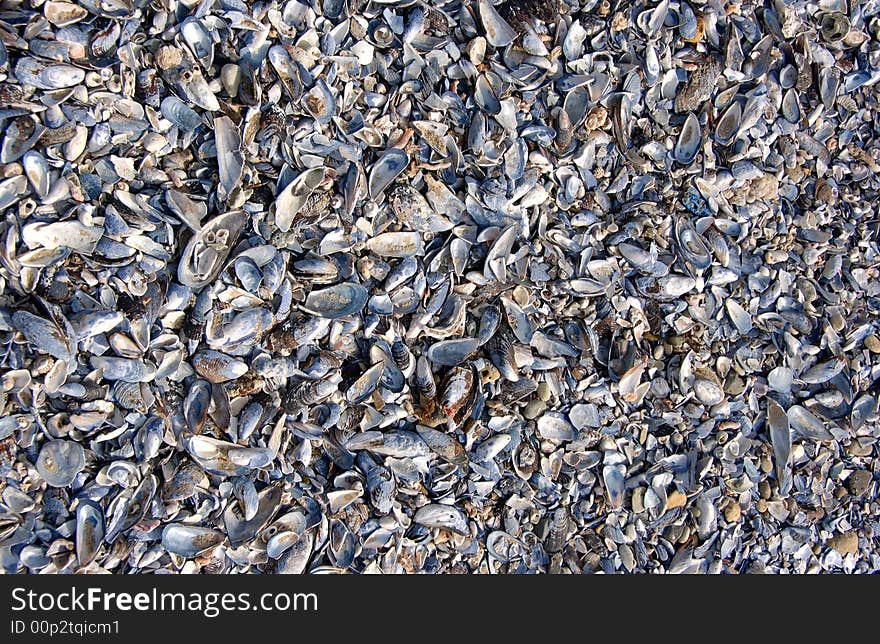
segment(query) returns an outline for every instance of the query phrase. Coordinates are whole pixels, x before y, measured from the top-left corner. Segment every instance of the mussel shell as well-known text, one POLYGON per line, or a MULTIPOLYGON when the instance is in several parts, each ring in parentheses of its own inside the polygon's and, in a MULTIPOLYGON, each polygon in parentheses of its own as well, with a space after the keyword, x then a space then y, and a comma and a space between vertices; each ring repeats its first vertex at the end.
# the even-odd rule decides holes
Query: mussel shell
POLYGON ((379 385, 385 368, 385 364, 380 362, 367 369, 351 386, 346 393, 346 399, 350 404, 355 405, 360 404, 372 395, 379 385))
POLYGON ((385 232, 369 239, 366 244, 366 249, 381 257, 404 258, 416 255, 420 256, 425 254, 424 244, 421 235, 416 232, 385 232))
POLYGON ((423 506, 417 510, 413 518, 414 522, 429 528, 450 530, 459 534, 465 535, 469 534, 466 514, 459 509, 453 506, 435 503, 423 506))
POLYGON ((306 110, 321 124, 327 123, 332 119, 336 112, 336 105, 335 98, 324 80, 322 79, 303 96, 302 101, 306 110))
POLYGON ((409 154, 399 148, 388 148, 373 165, 370 170, 367 183, 369 197, 374 200, 408 167, 410 160, 409 154))
POLYGON ((217 216, 204 225, 189 241, 181 256, 178 266, 178 279, 181 283, 194 289, 200 289, 212 282, 222 269, 227 256, 243 230, 248 220, 247 215, 241 211, 234 211, 217 216))
POLYGON ((162 545, 165 550, 186 558, 193 558, 221 544, 225 539, 223 533, 206 527, 174 523, 166 526, 162 532, 162 545))
POLYGON ((178 98, 174 96, 168 96, 162 100, 160 109, 163 116, 180 129, 185 132, 192 132, 202 124, 201 116, 178 98))
POLYGON ((705 240, 693 227, 685 218, 677 218, 675 226, 675 237, 676 245, 683 259, 698 269, 703 270, 709 267, 712 261, 712 255, 708 245, 705 240))
POLYGON ((290 230, 298 213, 305 207, 310 197, 324 181, 325 170, 321 167, 307 169, 291 181, 278 195, 275 202, 275 224, 281 231, 286 232, 290 230))
POLYGON ((22 57, 16 65, 15 70, 15 77, 22 83, 39 89, 50 90, 72 87, 82 83, 85 78, 85 71, 71 65, 45 62, 34 58, 22 57))
POLYGON ((702 141, 702 136, 699 121, 694 113, 690 112, 687 117, 680 133, 674 149, 674 159, 679 163, 683 165, 690 165, 694 160, 699 152, 702 141))
POLYGON ((334 319, 353 315, 361 311, 364 307, 368 298, 368 291, 358 283, 346 282, 329 287, 325 289, 310 292, 303 307, 313 314, 328 319, 334 319))
POLYGON ((720 145, 724 146, 728 145, 735 139, 739 132, 742 114, 742 110, 740 104, 734 100, 727 108, 717 122, 715 130, 715 139, 720 145))
POLYGON ((105 522, 102 508, 95 502, 81 499, 77 508, 76 517, 76 546, 77 559, 80 567, 86 566, 93 561, 104 539, 105 522))
POLYGON ((78 473, 85 469, 85 451, 81 445, 72 441, 58 439, 54 439, 47 442, 42 448, 35 464, 37 470, 41 477, 52 487, 65 487, 71 484, 78 473))
POLYGON ((433 344, 428 348, 427 355, 428 360, 434 364, 446 366, 455 366, 460 364, 476 352, 480 345, 478 339, 474 338, 459 338, 440 341, 433 344))

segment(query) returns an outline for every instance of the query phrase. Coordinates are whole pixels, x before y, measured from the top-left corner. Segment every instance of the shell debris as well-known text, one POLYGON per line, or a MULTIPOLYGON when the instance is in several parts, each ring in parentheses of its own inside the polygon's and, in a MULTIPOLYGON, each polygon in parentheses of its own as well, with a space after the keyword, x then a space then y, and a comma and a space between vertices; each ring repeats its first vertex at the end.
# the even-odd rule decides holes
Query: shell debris
POLYGON ((878 217, 880 25, 876 4, 830 0, 748 3, 545 0, 110 2, 9 3, 0 13, 0 469, 1 566, 4 573, 293 573, 878 572, 879 568, 880 221, 878 217))

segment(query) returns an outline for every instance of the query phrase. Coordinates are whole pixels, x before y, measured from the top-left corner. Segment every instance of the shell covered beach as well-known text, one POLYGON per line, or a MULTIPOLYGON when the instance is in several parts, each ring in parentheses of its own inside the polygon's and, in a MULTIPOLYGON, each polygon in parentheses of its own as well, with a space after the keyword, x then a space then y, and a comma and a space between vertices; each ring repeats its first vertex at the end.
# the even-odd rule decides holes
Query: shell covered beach
POLYGON ((880 390, 880 104, 880 1, 870 1, 280 0, 1 0, 0 16, 0 569, 8 574, 309 573, 871 573, 880 569, 878 405, 880 390))

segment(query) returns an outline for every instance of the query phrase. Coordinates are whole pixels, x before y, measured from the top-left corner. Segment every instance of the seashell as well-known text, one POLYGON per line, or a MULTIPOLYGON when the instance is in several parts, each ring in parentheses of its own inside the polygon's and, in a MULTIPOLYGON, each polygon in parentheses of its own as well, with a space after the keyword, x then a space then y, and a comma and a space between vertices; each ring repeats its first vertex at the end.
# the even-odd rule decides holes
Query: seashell
POLYGON ((18 201, 25 194, 27 187, 27 178, 23 175, 17 175, 5 180, 0 181, 0 208, 4 209, 18 201))
POLYGON ((439 233, 450 229, 454 226, 448 219, 434 211, 423 196, 411 186, 404 184, 398 184, 391 192, 389 196, 389 203, 394 214, 401 223, 413 230, 424 233, 439 233))
POLYGON ((279 487, 269 485, 258 494, 258 509, 252 518, 246 519, 241 508, 236 504, 228 504, 223 514, 223 523, 231 546, 236 547, 252 539, 268 524, 272 517, 278 510, 282 493, 279 487))
POLYGON ((466 451, 460 443, 447 433, 438 431, 429 427, 417 425, 416 428, 417 433, 428 447, 446 461, 460 467, 466 465, 468 460, 466 451))
POLYGON ((366 370, 349 388, 346 393, 346 400, 354 406, 363 402, 372 395, 379 385, 380 381, 385 370, 385 363, 378 363, 366 370))
POLYGON ((502 376, 508 381, 515 382, 519 381, 519 376, 514 355, 513 338, 504 330, 499 330, 486 344, 486 352, 490 361, 499 371, 502 376))
POLYGON ((721 73, 721 66, 717 60, 710 58, 689 73, 687 81, 680 90, 674 101, 674 109, 676 113, 695 112, 711 95, 712 90, 716 87, 718 78, 721 73))
POLYGON ((27 246, 31 248, 40 247, 50 249, 65 247, 82 254, 89 255, 93 252, 104 233, 103 228, 85 225, 75 220, 48 222, 34 222, 26 224, 22 229, 22 239, 27 246))
POLYGON ((201 289, 213 280, 220 271, 232 247, 245 227, 247 220, 245 212, 236 211, 220 215, 212 219, 199 230, 189 241, 182 254, 178 267, 178 279, 181 283, 194 289, 201 289))
POLYGON ((56 439, 48 441, 44 444, 35 463, 36 470, 49 486, 62 488, 71 484, 75 478, 85 467, 85 452, 81 445, 73 441, 56 439))
POLYGON ((306 170, 288 184, 278 195, 275 202, 275 223, 282 232, 288 232, 295 222, 298 214, 307 206, 310 198, 325 180, 325 170, 319 167, 306 170))
POLYGON ((334 97, 329 88, 323 80, 319 80, 313 88, 303 96, 302 100, 305 108, 319 123, 324 124, 329 122, 336 113, 336 105, 334 97))
POLYGON ((199 485, 205 478, 205 473, 196 463, 190 462, 184 462, 175 472, 171 480, 166 483, 162 496, 166 501, 170 502, 182 500, 190 498, 196 494, 199 485))
POLYGON ((166 525, 162 532, 162 545, 167 551, 185 558, 193 558, 223 543, 225 537, 221 532, 200 526, 186 525, 179 523, 166 525))
POLYGON ((455 367, 446 374, 440 387, 440 397, 439 401, 440 407, 444 414, 456 425, 460 424, 473 410, 476 399, 479 379, 473 368, 455 367))
POLYGON ((474 338, 458 338, 456 339, 442 340, 431 345, 426 354, 431 363, 444 366, 455 366, 461 364, 469 357, 475 353, 479 347, 479 341, 474 338))
POLYGON ((819 20, 819 33, 826 42, 833 43, 837 43, 844 39, 849 32, 851 27, 850 22, 845 14, 837 12, 823 12, 819 20))
POLYGON ((518 304, 509 298, 503 297, 501 299, 506 316, 507 323, 518 341, 524 344, 530 344, 534 333, 534 328, 528 316, 518 304))
POLYGON ((274 458, 272 450, 265 448, 249 448, 207 437, 195 435, 186 440, 186 449, 197 463, 208 472, 224 475, 243 475, 254 469, 258 469, 268 466, 274 458))
POLYGON ((22 57, 17 63, 15 69, 15 76, 22 84, 45 90, 62 89, 79 85, 85 78, 85 72, 77 67, 58 63, 51 63, 28 57, 22 57))
POLYGON ((14 120, 7 126, 0 150, 0 163, 11 163, 18 160, 30 150, 40 138, 46 129, 37 125, 30 119, 23 116, 14 120))
POLYGON ((43 4, 43 13, 48 21, 57 27, 65 27, 76 23, 82 20, 88 15, 88 10, 73 3, 50 1, 43 4))
POLYGON ((487 42, 494 47, 505 47, 511 43, 517 35, 513 28, 507 23, 495 9, 489 0, 479 0, 478 6, 481 22, 485 31, 487 42))
POLYGON ((87 567, 95 558, 104 540, 104 514, 100 506, 90 501, 80 500, 76 511, 76 554, 79 567, 87 567))
POLYGON ((478 332, 478 338, 480 345, 485 345, 496 333, 500 326, 501 320, 501 316, 500 309, 494 305, 487 305, 483 310, 480 320, 480 324, 478 332))
POLYGON ((22 165, 29 182, 34 191, 41 200, 45 200, 48 196, 51 188, 50 181, 49 167, 45 157, 41 154, 33 150, 25 153, 22 158, 22 165))
POLYGON ((794 65, 789 64, 782 68, 779 73, 779 82, 781 87, 786 90, 794 87, 797 81, 798 74, 797 69, 794 65))
POLYGON ((738 102, 733 102, 727 108, 718 120, 715 130, 715 139, 718 144, 724 146, 730 145, 737 136, 740 130, 742 115, 742 110, 738 102))
POLYGON ((500 82, 494 74, 487 73, 479 75, 475 83, 474 92, 474 99, 480 108, 485 112, 489 114, 499 114, 502 109, 500 101, 495 88, 500 82))
POLYGON ((213 48, 213 42, 210 34, 201 20, 190 18, 180 23, 180 34, 187 45, 195 56, 200 62, 204 69, 208 69, 212 66, 214 53, 213 48))
POLYGON ((829 441, 834 440, 833 435, 817 417, 804 407, 799 405, 792 405, 786 413, 791 430, 797 437, 821 441, 829 441))
POLYGON ((198 66, 193 61, 181 59, 170 68, 166 70, 164 75, 169 82, 174 85, 184 100, 210 112, 220 111, 220 104, 198 66))
POLYGON ((712 255, 707 244, 704 239, 685 218, 678 218, 675 224, 675 237, 676 245, 683 259, 692 265, 697 269, 702 270, 708 269, 712 262, 712 255))
POLYGON ((728 299, 725 303, 728 315, 741 335, 749 335, 753 329, 753 325, 751 317, 742 307, 739 303, 732 299, 728 299))
POLYGON ((405 258, 415 255, 419 256, 425 254, 424 244, 419 233, 411 232, 386 232, 366 240, 366 249, 381 257, 405 258))
POLYGON ((790 487, 791 451, 791 434, 788 417, 782 407, 772 399, 767 398, 767 424, 774 455, 776 474, 780 492, 785 495, 790 487))
POLYGON ((466 515, 460 510, 453 506, 441 504, 428 504, 418 509, 413 518, 414 522, 432 529, 436 529, 449 530, 456 533, 464 535, 468 535, 468 524, 466 515))
POLYGON ((212 383, 221 383, 236 379, 248 372, 248 364, 220 352, 206 349, 193 354, 192 365, 197 373, 212 383))
POLYGON ((612 509, 619 509, 623 507, 626 481, 624 474, 619 466, 613 465, 605 465, 603 468, 603 481, 608 502, 612 509))
POLYGON ((92 368, 101 369, 103 377, 109 380, 120 380, 132 383, 151 381, 156 373, 155 367, 148 363, 137 359, 101 356, 93 356, 91 360, 92 368))
POLYGON ((791 123, 795 124, 800 121, 801 115, 798 96, 795 90, 790 89, 785 92, 782 102, 781 111, 784 118, 791 123))
POLYGON ((564 415, 552 412, 548 412, 541 416, 537 421, 537 429, 539 434, 544 438, 548 440, 561 441, 569 441, 574 440, 577 436, 577 431, 564 415))
POLYGON ((373 165, 369 173, 367 184, 369 197, 374 200, 406 169, 410 162, 410 157, 406 152, 398 148, 388 148, 373 165))
POLYGON ((29 343, 35 346, 39 351, 47 353, 60 360, 71 361, 76 353, 76 340, 57 325, 45 319, 23 310, 14 312, 11 319, 13 327, 21 333, 29 343))
POLYGON ((366 303, 368 294, 364 287, 355 283, 347 282, 309 293, 305 303, 304 308, 313 314, 328 319, 333 319, 350 316, 362 310, 366 303))
POLYGON ((177 97, 169 96, 162 100, 160 109, 163 116, 180 129, 185 132, 191 132, 202 125, 202 120, 198 113, 193 110, 177 97))
POLYGON ((840 359, 836 358, 826 362, 818 363, 800 375, 799 379, 806 384, 818 384, 826 382, 841 372, 845 366, 845 362, 840 359))
POLYGON ((102 59, 111 55, 115 50, 122 32, 121 26, 119 22, 113 21, 108 26, 93 33, 89 40, 89 48, 93 59, 102 59))
POLYGON ((692 111, 687 117, 677 140, 674 151, 674 159, 679 163, 683 165, 690 165, 694 160, 700 148, 702 141, 701 131, 698 119, 692 111))
POLYGON ((215 140, 217 153, 219 179, 218 190, 218 195, 222 201, 228 200, 233 191, 237 186, 242 176, 244 159, 241 149, 241 139, 237 129, 230 118, 225 117, 215 118, 214 123, 215 140))

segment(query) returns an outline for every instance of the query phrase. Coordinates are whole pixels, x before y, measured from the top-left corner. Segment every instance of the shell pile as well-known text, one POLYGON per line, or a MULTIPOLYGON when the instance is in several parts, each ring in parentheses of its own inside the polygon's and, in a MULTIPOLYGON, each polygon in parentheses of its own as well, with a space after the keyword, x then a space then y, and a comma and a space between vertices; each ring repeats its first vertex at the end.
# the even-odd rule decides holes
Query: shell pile
POLYGON ((299 573, 870 572, 879 570, 880 187, 880 1, 666 0, 650 3, 601 0, 100 0, 7 0, 0 8, 0 563, 6 573, 299 573))

